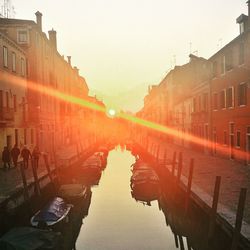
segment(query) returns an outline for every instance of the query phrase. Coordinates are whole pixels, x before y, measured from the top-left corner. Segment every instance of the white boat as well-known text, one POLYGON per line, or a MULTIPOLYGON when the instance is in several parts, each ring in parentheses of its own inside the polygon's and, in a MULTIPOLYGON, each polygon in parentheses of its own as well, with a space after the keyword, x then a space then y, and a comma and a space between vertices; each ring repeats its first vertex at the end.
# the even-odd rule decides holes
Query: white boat
POLYGON ((52 226, 66 219, 73 205, 65 203, 64 199, 63 199, 59 197, 55 197, 52 201, 48 203, 45 207, 37 212, 31 219, 31 225, 36 227, 43 226, 52 226))

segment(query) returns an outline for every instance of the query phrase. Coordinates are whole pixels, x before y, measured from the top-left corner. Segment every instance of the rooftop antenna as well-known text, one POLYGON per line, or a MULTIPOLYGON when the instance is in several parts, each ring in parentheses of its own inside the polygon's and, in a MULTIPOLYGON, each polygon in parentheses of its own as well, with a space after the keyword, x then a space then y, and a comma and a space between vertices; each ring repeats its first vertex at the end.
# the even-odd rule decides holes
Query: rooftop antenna
POLYGON ((3 5, 1 7, 2 10, 1 17, 8 18, 10 18, 14 16, 15 15, 15 11, 14 8, 11 3, 11 0, 4 0, 3 5))
POLYGON ((176 65, 176 55, 173 55, 173 62, 175 68, 176 65))
POLYGON ((222 48, 222 39, 221 37, 218 41, 217 46, 218 49, 222 48))
POLYGON ((193 54, 197 56, 198 56, 198 50, 194 50, 196 51, 193 51, 193 54))
POLYGON ((189 54, 193 53, 192 52, 192 42, 190 42, 189 45, 189 50, 190 48, 189 54))

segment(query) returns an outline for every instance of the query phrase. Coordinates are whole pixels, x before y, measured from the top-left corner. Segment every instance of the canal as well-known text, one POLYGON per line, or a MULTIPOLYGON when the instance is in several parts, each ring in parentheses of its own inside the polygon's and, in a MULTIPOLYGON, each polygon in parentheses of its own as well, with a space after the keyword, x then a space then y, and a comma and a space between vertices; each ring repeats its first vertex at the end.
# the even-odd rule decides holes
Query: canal
MULTIPOLYGON (((148 204, 136 201, 131 195, 130 180, 132 174, 130 166, 135 162, 135 157, 128 151, 124 151, 119 147, 109 152, 106 169, 103 171, 102 176, 98 185, 92 187, 92 194, 91 203, 89 209, 88 216, 83 219, 83 223, 76 244, 76 249, 89 249, 93 250, 116 249, 114 250, 123 249, 170 249, 176 249, 174 236, 170 228, 166 224, 164 213, 159 208, 158 200, 153 201, 148 204)), ((184 247, 186 250, 186 241, 183 240, 184 247)))

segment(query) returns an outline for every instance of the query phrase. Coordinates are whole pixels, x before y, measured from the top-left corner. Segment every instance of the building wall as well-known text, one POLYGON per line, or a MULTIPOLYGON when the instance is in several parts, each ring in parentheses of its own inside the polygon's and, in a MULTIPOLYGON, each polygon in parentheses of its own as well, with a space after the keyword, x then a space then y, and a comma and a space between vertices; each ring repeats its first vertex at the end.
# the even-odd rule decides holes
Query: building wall
POLYGON ((29 115, 29 124, 35 127, 36 141, 42 151, 53 151, 57 148, 73 143, 77 140, 79 127, 77 121, 81 112, 79 112, 79 106, 71 102, 70 98, 56 98, 41 91, 35 91, 34 87, 46 87, 69 96, 73 95, 79 98, 86 98, 88 94, 88 88, 84 79, 80 77, 77 69, 72 67, 70 61, 66 61, 57 51, 56 38, 56 31, 49 31, 49 39, 38 24, 32 21, 10 19, 0 21, 0 29, 11 39, 20 45, 27 55, 27 67, 28 87, 27 98, 29 115), (20 42, 19 33, 24 31, 26 34, 26 42, 20 42))
POLYGON ((31 148, 35 142, 34 133, 34 127, 28 126, 27 121, 28 121, 27 102, 27 88, 26 59, 26 53, 15 42, 11 40, 4 34, 0 33, 0 58, 3 60, 0 60, 0 149, 7 145, 10 149, 16 142, 20 148, 25 144, 31 148), (4 54, 4 48, 6 48, 8 52, 4 54), (21 60, 23 64, 21 67, 21 60), (8 57, 7 61, 4 60, 8 57))
POLYGON ((246 162, 248 161, 247 156, 241 153, 243 152, 250 151, 247 141, 249 140, 248 136, 248 132, 250 125, 250 63, 249 59, 250 51, 250 36, 249 32, 245 32, 230 43, 216 54, 210 59, 213 62, 221 62, 220 66, 217 66, 211 82, 212 98, 212 125, 214 137, 213 143, 223 147, 222 151, 217 149, 215 153, 230 158, 234 158, 241 161, 246 162), (240 94, 240 86, 245 86, 244 89, 246 102, 242 103, 244 98, 240 94), (244 48, 243 59, 240 60, 240 46, 244 43, 244 48), (225 61, 224 57, 227 55, 228 51, 232 52, 231 60, 225 61), (231 102, 231 95, 227 92, 231 89, 233 95, 233 99, 231 102), (228 99, 232 105, 228 105, 228 99), (234 124, 232 129, 230 124, 234 124), (226 67, 228 63, 230 67, 226 67), (225 99, 225 105, 223 104, 225 99))

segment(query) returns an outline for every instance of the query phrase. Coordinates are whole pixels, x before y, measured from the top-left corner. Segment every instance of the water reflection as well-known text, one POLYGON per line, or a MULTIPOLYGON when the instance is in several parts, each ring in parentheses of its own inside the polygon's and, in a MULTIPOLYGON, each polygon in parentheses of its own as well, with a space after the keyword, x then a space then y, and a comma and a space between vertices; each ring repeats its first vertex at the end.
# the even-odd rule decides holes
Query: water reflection
POLYGON ((154 166, 142 161, 136 153, 134 156, 123 147, 119 147, 110 152, 107 161, 107 166, 105 171, 99 170, 98 174, 94 171, 84 171, 78 173, 78 177, 86 185, 90 185, 92 192, 88 202, 82 225, 82 220, 76 222, 77 226, 75 230, 74 247, 68 249, 76 249, 80 250, 85 249, 95 250, 102 249, 115 250, 124 249, 163 249, 172 250, 177 249, 212 250, 226 250, 230 241, 221 234, 218 234, 219 244, 212 243, 208 248, 206 237, 207 235, 207 218, 202 211, 193 205, 190 205, 190 209, 186 212, 183 206, 183 195, 177 191, 168 179, 162 178, 161 171, 154 166), (158 173, 161 178, 158 178, 158 173))
POLYGON ((132 168, 131 170, 133 174, 132 175, 130 181, 130 186, 132 190, 131 193, 132 197, 137 201, 141 201, 144 204, 151 205, 151 201, 156 200, 159 198, 160 188, 160 181, 156 173, 151 166, 144 162, 140 159, 136 157, 136 162, 131 166, 132 168))
POLYGON ((89 211, 89 215, 84 219, 76 244, 76 249, 117 249, 176 249, 174 238, 169 227, 166 227, 164 214, 159 212, 158 201, 151 202, 152 207, 144 206, 131 198, 130 179, 132 174, 130 170, 131 163, 134 163, 134 157, 127 151, 123 152, 119 149, 111 151, 108 158, 107 166, 98 186, 92 188, 92 198, 89 211))

